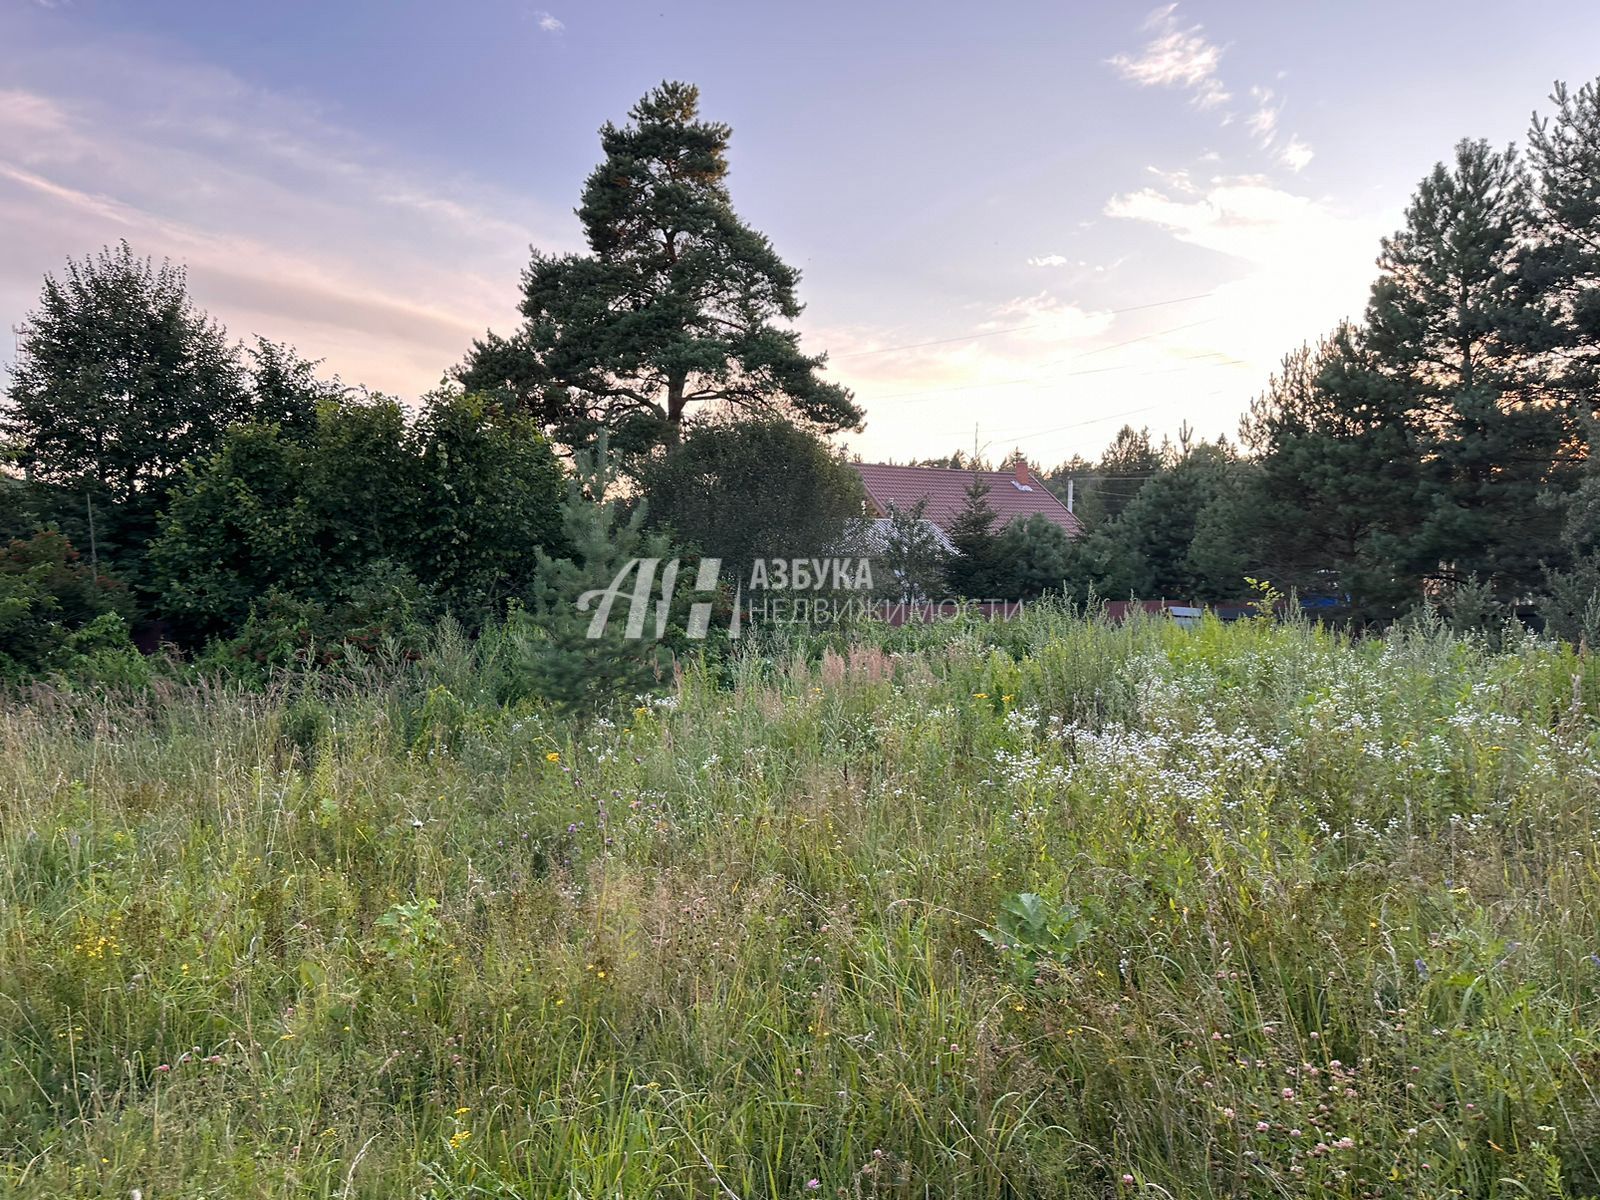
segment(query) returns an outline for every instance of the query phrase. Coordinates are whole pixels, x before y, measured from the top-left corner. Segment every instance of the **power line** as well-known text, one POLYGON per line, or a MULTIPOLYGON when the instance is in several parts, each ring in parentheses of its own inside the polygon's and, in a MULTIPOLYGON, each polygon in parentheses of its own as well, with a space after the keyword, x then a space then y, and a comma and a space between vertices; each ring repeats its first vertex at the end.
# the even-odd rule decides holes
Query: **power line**
MULTIPOLYGON (((966 335, 961 335, 915 343, 881 348, 830 357, 830 361, 837 362, 856 358, 967 341, 1041 328, 1045 326, 1044 322, 1033 323, 966 335)), ((1215 296, 1214 291, 1195 295, 1105 311, 1106 315, 1117 315, 1195 301, 1215 296)))
MULTIPOLYGON (((1167 400, 1140 407, 1085 420, 1048 428, 1019 433, 993 435, 990 441, 1015 441, 1024 440, 1138 414, 1167 406, 1167 400)), ((1201 398, 1208 399, 1222 392, 1218 389, 1201 398)))
POLYGON ((1140 407, 1072 423, 1040 430, 993 435, 991 440, 1010 441, 1036 437, 1065 430, 1072 429, 1147 412, 1165 406, 1165 400, 1140 407))
POLYGON ((1217 317, 1211 317, 1127 339, 1123 341, 1044 363, 1042 367, 1047 367, 1073 361, 1170 334, 1186 330, 1215 321, 1217 317))

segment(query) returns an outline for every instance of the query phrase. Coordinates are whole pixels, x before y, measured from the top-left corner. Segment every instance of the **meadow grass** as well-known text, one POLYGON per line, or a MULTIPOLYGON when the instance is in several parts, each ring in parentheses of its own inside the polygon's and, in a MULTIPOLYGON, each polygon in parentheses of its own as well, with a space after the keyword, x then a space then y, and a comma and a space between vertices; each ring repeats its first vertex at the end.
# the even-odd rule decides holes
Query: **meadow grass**
POLYGON ((1515 636, 1500 650, 1427 629, 1356 643, 1301 625, 1105 623, 1043 608, 1017 622, 786 640, 685 669, 666 694, 581 726, 492 698, 481 648, 444 637, 422 661, 363 678, 283 680, 260 692, 200 680, 107 697, 42 687, 0 703, 0 1190, 21 1196, 634 1197, 1579 1197, 1600 1194, 1600 664, 1568 648, 1515 636))

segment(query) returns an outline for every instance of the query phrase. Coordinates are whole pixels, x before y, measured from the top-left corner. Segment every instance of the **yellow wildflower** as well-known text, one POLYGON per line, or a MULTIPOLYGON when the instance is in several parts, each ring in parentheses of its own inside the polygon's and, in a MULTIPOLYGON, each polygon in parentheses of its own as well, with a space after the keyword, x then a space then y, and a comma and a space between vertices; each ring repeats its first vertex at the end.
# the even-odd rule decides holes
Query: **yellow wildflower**
POLYGON ((545 761, 552 763, 558 763, 560 760, 560 753, 557 751, 550 751, 545 756, 545 761))

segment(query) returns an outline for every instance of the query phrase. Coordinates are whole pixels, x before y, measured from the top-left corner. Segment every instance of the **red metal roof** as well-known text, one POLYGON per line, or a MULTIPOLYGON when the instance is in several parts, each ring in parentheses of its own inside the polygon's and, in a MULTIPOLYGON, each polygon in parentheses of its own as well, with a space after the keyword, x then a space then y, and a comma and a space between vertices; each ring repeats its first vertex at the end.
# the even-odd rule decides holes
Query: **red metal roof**
POLYGON ((987 503, 997 514, 997 531, 1015 518, 1042 515, 1075 538, 1082 532, 1081 523, 1037 477, 1024 470, 1029 482, 1021 487, 1013 470, 973 472, 969 470, 853 463, 879 515, 885 515, 889 502, 904 511, 923 498, 927 498, 926 518, 946 531, 966 503, 966 493, 976 473, 988 487, 987 503))

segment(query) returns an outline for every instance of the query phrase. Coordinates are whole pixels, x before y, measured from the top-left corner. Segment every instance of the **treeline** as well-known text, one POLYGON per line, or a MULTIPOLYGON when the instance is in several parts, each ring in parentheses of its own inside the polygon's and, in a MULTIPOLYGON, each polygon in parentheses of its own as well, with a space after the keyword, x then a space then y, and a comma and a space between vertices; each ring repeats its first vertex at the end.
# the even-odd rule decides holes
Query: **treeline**
MULTIPOLYGON (((846 549, 863 500, 856 475, 824 438, 864 419, 850 392, 826 380, 787 323, 799 313, 798 274, 734 212, 726 186, 728 127, 701 120, 694 88, 664 83, 600 135, 605 156, 582 191, 585 254, 535 255, 523 278, 520 327, 479 339, 437 390, 409 405, 328 379, 284 345, 235 343, 189 299, 182 270, 142 260, 125 244, 65 267, 21 324, 0 427, 10 468, 0 481, 0 676, 134 670, 131 637, 172 644, 216 663, 261 668, 354 651, 406 654, 429 625, 448 618, 470 633, 494 627, 527 646, 527 687, 546 695, 585 694, 602 650, 578 635, 577 595, 609 584, 632 555, 715 554, 738 579, 754 560, 846 549)), ((1534 611, 1563 637, 1600 638, 1600 463, 1595 448, 1600 359, 1600 93, 1557 88, 1552 114, 1535 120, 1526 155, 1468 140, 1422 182, 1401 230, 1384 242, 1366 315, 1289 356, 1232 441, 1181 435, 1174 446, 1126 428, 1096 462, 1074 460, 1045 473, 1088 528, 1074 541, 1043 519, 1000 527, 977 486, 950 534, 952 557, 916 511, 891 514, 880 586, 904 596, 1238 599, 1251 581, 1319 600, 1352 621, 1383 624, 1423 604, 1440 607, 1459 623, 1492 626, 1510 612, 1534 611)), ((618 688, 660 670, 654 649, 613 646, 618 688)))
POLYGON ((1064 585, 1075 595, 1214 600, 1237 598, 1249 577, 1317 599, 1353 621, 1382 624, 1421 606, 1434 606, 1464 626, 1493 626, 1515 611, 1533 615, 1565 638, 1600 639, 1600 459, 1594 454, 1600 399, 1600 92, 1593 83, 1575 92, 1557 85, 1552 114, 1534 119, 1526 154, 1466 140, 1421 182, 1398 232, 1384 240, 1364 317, 1291 354, 1241 424, 1239 445, 1180 437, 1178 445, 1153 446, 1148 435, 1126 428, 1099 461, 1073 460, 1045 473, 1059 496, 1073 480, 1075 508, 1091 532, 1072 544, 1064 585))
MULTIPOLYGON (((0 677, 134 669, 130 635, 207 656, 213 663, 268 667, 360 649, 404 654, 430 624, 447 617, 469 632, 520 624, 530 649, 529 687, 583 692, 598 650, 566 636, 582 591, 609 583, 631 553, 718 551, 731 560, 817 552, 862 505, 857 478, 821 437, 862 419, 848 391, 826 381, 783 323, 798 314, 797 274, 734 213, 726 186, 728 127, 700 120, 695 88, 668 82, 633 107, 628 124, 600 131, 605 158, 588 180, 579 212, 590 251, 561 257, 536 253, 523 281, 523 325, 509 336, 485 335, 439 388, 412 405, 319 377, 315 365, 268 341, 238 345, 190 300, 182 270, 140 259, 126 243, 65 267, 21 324, 0 427, 11 468, 0 480, 0 677)), ((625 676, 654 666, 642 647, 618 668, 625 676)))

